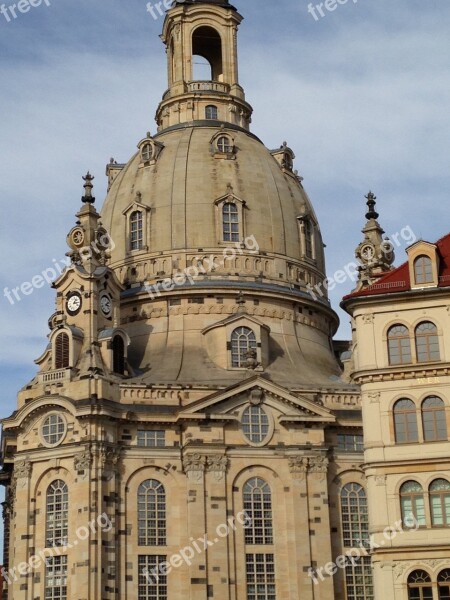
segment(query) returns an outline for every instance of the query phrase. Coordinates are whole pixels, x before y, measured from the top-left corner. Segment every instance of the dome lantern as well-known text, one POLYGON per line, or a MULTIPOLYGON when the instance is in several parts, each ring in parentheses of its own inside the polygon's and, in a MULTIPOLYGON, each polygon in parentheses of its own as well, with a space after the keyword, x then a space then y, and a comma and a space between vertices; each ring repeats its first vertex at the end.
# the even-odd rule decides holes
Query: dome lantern
POLYGON ((176 1, 167 14, 161 37, 167 49, 168 73, 168 87, 158 108, 156 116, 158 131, 184 122, 205 121, 228 122, 248 130, 251 120, 252 108, 245 100, 245 93, 238 80, 237 31, 243 17, 226 1, 222 0, 203 2, 191 0, 184 2, 176 1))

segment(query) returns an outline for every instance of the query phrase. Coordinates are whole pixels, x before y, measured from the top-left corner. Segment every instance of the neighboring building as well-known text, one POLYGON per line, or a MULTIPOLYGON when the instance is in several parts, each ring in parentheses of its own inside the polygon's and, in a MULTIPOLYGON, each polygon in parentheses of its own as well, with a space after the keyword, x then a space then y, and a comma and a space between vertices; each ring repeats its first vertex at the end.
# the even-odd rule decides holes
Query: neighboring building
MULTIPOLYGON (((376 261, 383 253, 380 242, 365 240, 358 250, 363 249, 362 285, 344 299, 343 306, 352 316, 354 332, 352 380, 361 386, 365 445, 365 471, 369 504, 370 530, 373 535, 373 561, 376 599, 409 600, 448 600, 450 596, 450 454, 449 450, 450 404, 450 234, 433 244, 420 240, 407 249, 408 261, 396 269, 386 266, 382 275, 376 261), (385 527, 404 528, 404 533, 386 535, 385 527)), ((378 229, 374 204, 368 222, 370 230, 378 229)))

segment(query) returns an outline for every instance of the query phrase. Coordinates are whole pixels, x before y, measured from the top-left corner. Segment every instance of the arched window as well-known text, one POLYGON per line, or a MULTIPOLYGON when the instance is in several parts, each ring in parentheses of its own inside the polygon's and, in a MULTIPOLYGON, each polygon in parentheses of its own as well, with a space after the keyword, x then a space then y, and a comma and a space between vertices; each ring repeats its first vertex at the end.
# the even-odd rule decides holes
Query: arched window
POLYGON ((146 162, 151 160, 153 154, 152 145, 150 144, 146 144, 142 147, 141 154, 142 160, 146 162))
POLYGON ((231 139, 227 136, 220 136, 217 141, 217 147, 219 151, 219 152, 226 153, 232 153, 233 151, 233 145, 231 139))
POLYGON ((244 434, 249 441, 256 444, 260 444, 268 437, 270 424, 268 416, 260 406, 250 406, 243 412, 242 419, 242 426, 244 434))
POLYGON ((428 573, 422 570, 416 570, 411 573, 408 578, 408 600, 433 600, 433 593, 431 579, 428 573))
POLYGON ((238 208, 235 203, 229 202, 225 202, 222 208, 223 234, 223 240, 226 242, 239 242, 240 238, 239 223, 239 213, 238 208))
POLYGON ((366 492, 362 486, 356 483, 349 483, 342 489, 341 496, 341 512, 344 546, 348 548, 359 547, 369 541, 369 534, 368 511, 366 492))
POLYGON ((426 398, 422 404, 422 415, 424 439, 426 442, 447 440, 448 438, 447 432, 445 404, 439 397, 431 396, 426 398))
POLYGON ((395 438, 397 443, 413 443, 418 441, 418 431, 416 409, 415 403, 408 399, 401 399, 395 404, 394 409, 395 438))
POLYGON ((408 528, 415 528, 418 526, 425 526, 426 524, 424 496, 422 486, 415 481, 408 481, 403 484, 400 491, 401 503, 401 509, 403 525, 408 528))
POLYGON ((434 323, 428 322, 424 322, 419 324, 415 332, 416 342, 417 360, 420 362, 426 362, 440 360, 439 342, 437 328, 434 323))
POLYGON ((166 546, 166 496, 164 486, 157 480, 150 479, 145 481, 139 486, 138 495, 138 544, 141 546, 166 546))
POLYGON ((432 262, 429 256, 420 256, 414 260, 414 271, 415 283, 418 284, 433 283, 433 275, 432 262))
POLYGON ((61 480, 56 480, 47 488, 46 501, 46 547, 67 546, 68 540, 68 488, 65 482, 61 480))
POLYGON ((207 26, 201 26, 194 30, 192 38, 193 72, 193 80, 223 81, 222 39, 219 33, 215 28, 207 26), (199 58, 207 61, 208 64, 200 63, 199 58))
POLYGON ((393 325, 388 332, 388 342, 389 364, 394 365, 407 364, 412 362, 409 332, 408 328, 403 325, 393 325))
POLYGON ((439 600, 450 600, 450 569, 445 569, 439 573, 437 580, 438 582, 439 600))
POLYGON ((131 251, 143 249, 143 215, 142 211, 133 211, 130 216, 130 247, 131 251))
POLYGON ((231 339, 231 349, 232 367, 238 368, 243 366, 245 362, 247 353, 251 350, 256 350, 257 346, 256 337, 253 331, 246 327, 239 327, 232 332, 231 339))
POLYGON ((450 483, 444 479, 436 479, 431 484, 429 488, 430 504, 432 521, 432 525, 437 527, 441 526, 450 526, 450 483))
POLYGON ((208 105, 205 109, 205 116, 206 120, 217 120, 218 118, 218 110, 216 106, 212 105, 208 105))
POLYGON ((69 366, 70 355, 69 342, 69 337, 67 333, 63 332, 58 334, 55 341, 55 368, 57 369, 68 368, 69 366))
POLYGON ((113 372, 117 374, 123 375, 125 371, 125 348, 123 339, 120 335, 116 335, 113 340, 112 344, 113 360, 113 372))
POLYGON ((260 478, 254 477, 244 485, 243 492, 244 510, 246 514, 249 526, 245 528, 245 543, 249 545, 268 545, 273 544, 273 527, 272 504, 271 489, 267 482, 260 478))

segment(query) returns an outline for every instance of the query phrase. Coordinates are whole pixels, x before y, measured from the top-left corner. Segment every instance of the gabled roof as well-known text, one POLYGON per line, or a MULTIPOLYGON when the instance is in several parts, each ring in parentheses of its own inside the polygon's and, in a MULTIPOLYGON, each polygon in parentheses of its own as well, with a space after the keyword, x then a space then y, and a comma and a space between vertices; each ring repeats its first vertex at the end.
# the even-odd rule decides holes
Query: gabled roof
POLYGON ((260 376, 254 376, 241 383, 231 386, 227 389, 218 391, 207 397, 199 400, 190 405, 180 412, 179 419, 197 418, 201 415, 208 415, 213 419, 227 416, 231 417, 232 407, 248 403, 248 394, 253 390, 260 390, 277 403, 284 416, 280 417, 280 421, 335 422, 335 417, 331 411, 317 404, 306 398, 295 395, 286 389, 260 376))
MULTIPOLYGON (((391 294, 395 293, 411 291, 412 288, 410 278, 409 264, 407 260, 406 262, 377 280, 376 283, 364 289, 352 293, 344 297, 343 301, 359 297, 391 294)), ((450 287, 450 233, 440 239, 435 244, 439 258, 439 281, 438 288, 450 287)), ((416 242, 415 245, 421 242, 416 242)))

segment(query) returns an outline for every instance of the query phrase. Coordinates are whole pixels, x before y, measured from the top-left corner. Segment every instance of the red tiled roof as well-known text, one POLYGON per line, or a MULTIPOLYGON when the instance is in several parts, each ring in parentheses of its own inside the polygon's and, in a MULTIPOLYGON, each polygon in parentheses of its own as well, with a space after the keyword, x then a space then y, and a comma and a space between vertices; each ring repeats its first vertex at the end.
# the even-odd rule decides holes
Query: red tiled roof
MULTIPOLYGON (((391 293, 405 292, 411 290, 411 286, 408 261, 401 265, 380 278, 376 283, 364 289, 350 294, 344 297, 344 300, 356 297, 364 296, 383 295, 391 293)), ((438 254, 440 258, 438 287, 450 287, 450 233, 436 242, 438 254)))

